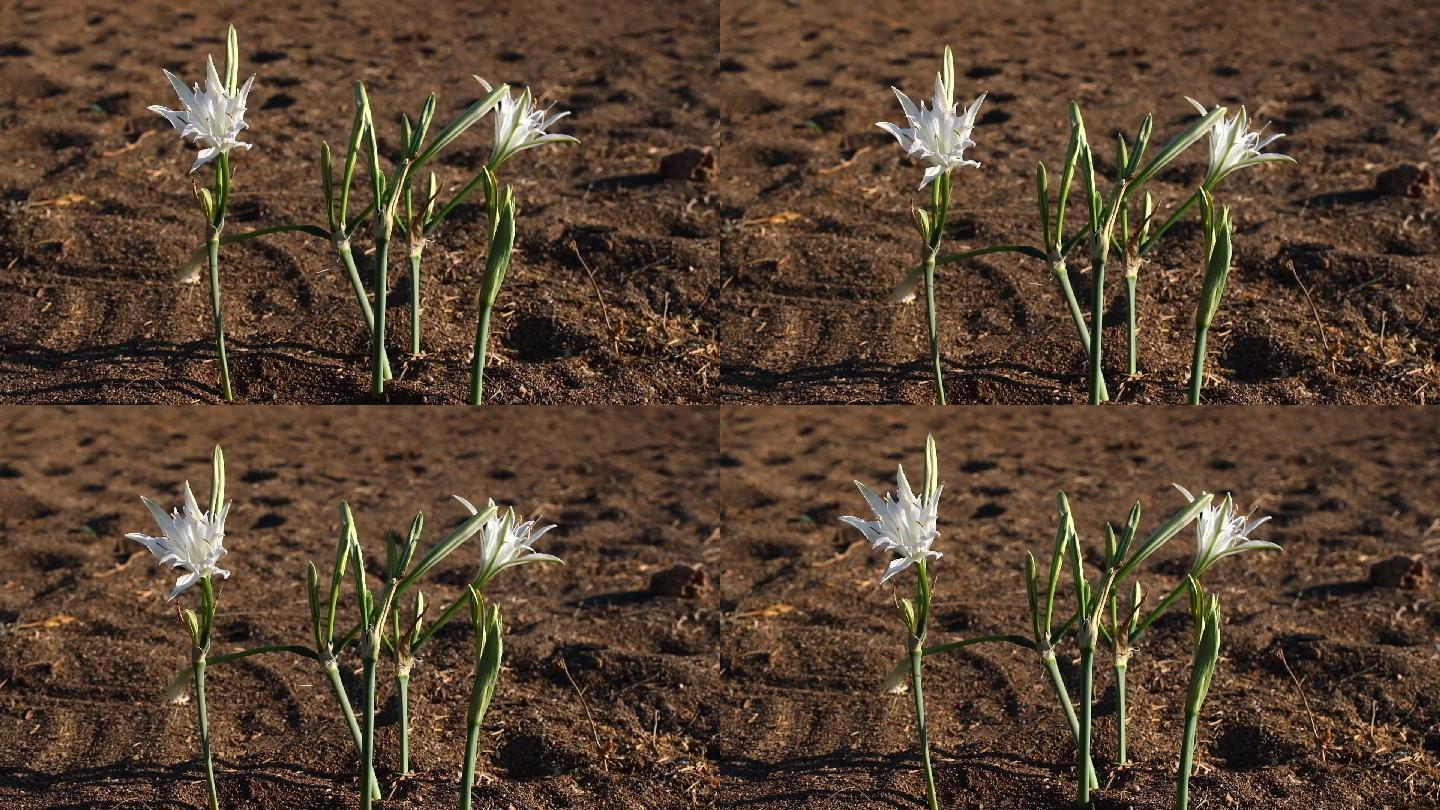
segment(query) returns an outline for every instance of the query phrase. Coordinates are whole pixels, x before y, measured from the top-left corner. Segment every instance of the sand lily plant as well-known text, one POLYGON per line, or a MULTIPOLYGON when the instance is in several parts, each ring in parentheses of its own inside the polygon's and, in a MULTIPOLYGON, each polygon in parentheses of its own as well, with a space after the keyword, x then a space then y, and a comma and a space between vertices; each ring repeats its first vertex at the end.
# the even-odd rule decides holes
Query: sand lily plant
POLYGON ((180 612, 190 638, 191 665, 186 670, 195 689, 198 733, 206 775, 209 810, 218 810, 219 805, 210 740, 205 685, 206 669, 216 611, 216 590, 213 583, 214 577, 229 578, 230 572, 216 565, 224 553, 225 522, 230 506, 225 500, 225 469, 222 449, 217 445, 213 451, 211 498, 208 511, 200 509, 187 481, 184 486, 184 500, 182 509, 167 512, 164 508, 147 498, 141 498, 158 524, 160 536, 151 536, 141 533, 129 533, 126 537, 142 544, 156 556, 158 564, 184 570, 167 598, 168 602, 196 585, 200 586, 199 609, 185 608, 180 612))
POLYGON ((480 730, 499 680, 503 657, 503 628, 498 605, 486 602, 474 587, 467 588, 474 634, 474 666, 471 696, 466 715, 466 745, 460 792, 460 806, 462 810, 470 810, 476 769, 480 730))
MULTIPOLYGON (((549 144, 579 143, 573 136, 546 131, 570 113, 565 111, 551 112, 553 106, 537 109, 528 86, 517 95, 506 92, 501 96, 494 117, 494 138, 489 159, 474 182, 480 182, 484 191, 489 225, 487 259, 479 299, 479 314, 472 363, 470 405, 480 405, 482 400, 492 314, 511 262, 515 246, 517 209, 513 186, 500 184, 496 176, 509 159, 520 152, 549 144)), ((476 80, 489 92, 493 92, 490 83, 476 75, 476 80)))
MULTIPOLYGON (((901 286, 896 295, 907 300, 913 296, 915 287, 922 279, 924 283, 932 370, 936 403, 946 404, 936 305, 935 272, 952 198, 952 172, 963 167, 979 168, 980 163, 965 156, 966 150, 976 144, 971 137, 978 113, 986 94, 982 92, 960 113, 955 101, 956 85, 953 54, 948 45, 943 52, 941 71, 936 75, 933 96, 928 105, 922 100, 918 105, 897 88, 891 88, 902 106, 906 127, 884 121, 876 124, 895 137, 903 151, 926 166, 919 189, 930 188, 931 201, 928 209, 912 209, 913 221, 923 242, 922 263, 901 286)), ((1011 248, 991 248, 988 253, 1011 248)))
POLYGON ((1218 596, 1206 593, 1195 577, 1188 577, 1193 629, 1193 661, 1185 704, 1184 727, 1178 776, 1176 806, 1177 810, 1187 810, 1189 806, 1189 788, 1193 767, 1199 715, 1212 683, 1220 658, 1222 620, 1218 596))
MULTIPOLYGON (((483 595, 484 590, 497 574, 504 569, 528 563, 564 564, 559 557, 534 551, 533 543, 555 527, 551 525, 541 526, 537 520, 519 521, 513 508, 499 509, 492 499, 482 511, 462 497, 454 496, 469 512, 471 519, 486 514, 474 535, 480 558, 475 574, 467 585, 467 590, 483 595)), ((417 592, 408 628, 402 630, 398 614, 393 628, 396 688, 401 708, 400 736, 402 773, 409 771, 409 684, 418 654, 436 634, 471 603, 467 593, 442 610, 433 622, 422 626, 426 605, 422 595, 417 592)))
POLYGON ((225 400, 233 401, 233 394, 224 332, 219 261, 219 251, 232 184, 231 152, 237 147, 248 150, 251 145, 238 139, 248 126, 245 117, 248 95, 254 81, 253 75, 242 87, 238 83, 239 62, 237 33, 233 25, 228 28, 225 77, 222 81, 212 59, 207 58, 207 74, 204 90, 197 84, 188 88, 181 79, 168 71, 163 71, 179 98, 181 109, 173 110, 157 105, 147 108, 166 118, 185 140, 189 140, 201 148, 190 170, 192 174, 208 163, 214 163, 214 179, 209 189, 195 185, 195 197, 206 220, 205 235, 213 325, 221 372, 222 393, 225 400))
POLYGON ((897 473, 897 493, 881 496, 859 481, 856 485, 877 519, 872 521, 852 516, 841 516, 840 520, 858 529, 875 550, 896 554, 879 581, 883 584, 913 565, 916 570, 915 599, 901 598, 899 602, 906 627, 910 681, 914 697, 918 742, 921 749, 929 807, 938 810, 938 802, 927 729, 922 683, 922 665, 932 593, 928 561, 943 555, 930 547, 937 538, 938 505, 943 487, 939 482, 937 451, 933 436, 927 436, 924 489, 918 498, 911 488, 901 466, 897 473))
POLYGON ((1204 382, 1208 335, 1220 305, 1231 268, 1233 227, 1228 207, 1215 208, 1208 193, 1202 191, 1202 211, 1206 248, 1206 267, 1200 300, 1196 309, 1194 325, 1195 331, 1188 399, 1190 405, 1199 405, 1204 382))

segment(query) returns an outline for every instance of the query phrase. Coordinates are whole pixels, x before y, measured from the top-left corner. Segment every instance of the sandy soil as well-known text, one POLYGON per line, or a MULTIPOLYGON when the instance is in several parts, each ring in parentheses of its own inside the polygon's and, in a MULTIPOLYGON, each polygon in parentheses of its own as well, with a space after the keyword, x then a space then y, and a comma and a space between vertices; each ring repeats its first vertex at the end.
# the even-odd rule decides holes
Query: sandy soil
MULTIPOLYGON (((0 397, 7 401, 132 403, 214 401, 219 397, 205 288, 174 284, 175 270, 204 239, 186 173, 194 154, 146 105, 174 103, 162 66, 195 81, 208 53, 223 59, 226 21, 239 27, 244 74, 257 73, 246 136, 255 147, 238 158, 229 233, 284 222, 324 222, 317 158, 320 140, 343 145, 350 130, 352 81, 365 80, 385 141, 396 143, 400 112, 416 113, 428 92, 440 92, 438 119, 447 120, 482 93, 470 75, 531 85, 537 96, 574 112, 561 128, 584 143, 526 153, 505 168, 522 208, 518 255, 502 294, 486 390, 495 402, 709 402, 718 364, 714 325, 718 226, 708 186, 658 176, 658 158, 677 150, 709 145, 719 115, 709 76, 715 66, 717 4, 650 2, 584 5, 546 0, 477 9, 473 4, 435 3, 404 10, 377 0, 268 7, 196 5, 186 13, 154 0, 116 4, 65 1, 0 3, 0 234, 0 397)), ((283 235, 223 251, 225 300, 237 398, 260 402, 348 402, 367 398, 366 331, 334 250, 314 236, 283 235)), ((466 397, 484 252, 483 209, 467 204, 457 210, 425 255, 423 357, 409 358, 409 282, 403 249, 392 255, 391 346, 400 367, 391 402, 454 402, 466 397)), ((489 122, 452 147, 436 168, 443 184, 457 189, 489 155, 489 122)))
MULTIPOLYGON (((1277 144, 1300 165, 1247 171, 1225 180, 1219 198, 1233 206, 1238 225, 1236 263, 1212 339, 1210 401, 1241 403, 1402 402, 1433 400, 1440 380, 1440 241, 1435 200, 1375 195, 1375 174, 1394 165, 1435 160, 1440 122, 1440 13, 1433 4, 1386 0, 1364 4, 1262 1, 1224 12, 1176 0, 1136 4, 1109 2, 799 2, 742 0, 725 4, 721 18, 722 151, 729 171, 722 191, 729 231, 722 256, 725 305, 721 330, 724 399, 781 403, 932 402, 923 304, 891 305, 886 294, 921 254, 907 209, 929 199, 915 191, 922 172, 874 122, 901 120, 892 84, 918 98, 928 95, 944 43, 954 46, 963 99, 989 91, 969 155, 984 166, 960 174, 946 243, 953 249, 1036 240, 1033 164, 1042 159, 1054 170, 1066 149, 1066 100, 1080 101, 1102 168, 1113 164, 1113 132, 1133 132, 1146 113, 1155 112, 1157 138, 1169 138, 1193 112, 1182 97, 1240 105, 1288 136, 1277 144)), ((1084 401, 1084 358, 1048 270, 1037 261, 1004 254, 941 270, 939 302, 950 399, 955 402, 1038 403, 1084 401)), ((1121 402, 1183 402, 1195 304, 1203 273, 1199 229, 1192 220, 1163 242, 1141 274, 1141 376, 1123 379, 1124 298, 1118 277, 1106 319, 1107 372, 1121 402)), ((1201 174, 1199 150, 1151 185, 1163 208, 1189 195, 1201 174)), ((1077 257, 1071 274, 1084 301, 1091 286, 1085 259, 1077 257)))
MULTIPOLYGON (((0 464, 0 680, 0 807, 203 807, 204 777, 197 765, 192 706, 163 706, 165 685, 188 661, 181 625, 164 599, 174 579, 123 533, 155 528, 137 497, 142 493, 171 503, 186 478, 205 490, 211 442, 224 442, 230 475, 229 578, 221 592, 216 652, 276 643, 304 643, 309 631, 304 586, 305 560, 327 566, 342 497, 353 502, 373 571, 383 564, 383 531, 404 531, 416 509, 427 512, 430 543, 463 514, 450 493, 513 503, 560 525, 537 545, 566 559, 566 566, 525 566, 504 573, 490 589, 508 619, 507 667, 485 725, 477 808, 674 808, 710 802, 715 796, 718 716, 714 594, 696 600, 648 596, 648 573, 675 563, 700 563, 714 555, 719 524, 714 492, 717 417, 713 411, 495 409, 482 420, 457 410, 401 410, 376 423, 364 409, 118 410, 0 410, 7 445, 0 464)), ((269 656, 211 668, 208 692, 222 803, 233 808, 326 808, 355 806, 354 750, 320 670, 303 658, 269 656)), ((414 776, 397 781, 386 807, 454 807, 463 750, 472 644, 467 622, 455 622, 437 636, 412 682, 414 776)), ((455 598, 476 564, 475 550, 463 546, 423 589, 435 605, 455 598)), ((377 747, 381 771, 395 767, 397 709, 384 685, 377 747)))
MULTIPOLYGON (((1418 592, 1366 585, 1369 563, 1395 554, 1440 552, 1440 418, 1425 410, 1328 409, 1148 410, 1123 414, 1054 409, 768 409, 729 410, 722 428, 726 543, 722 566, 722 792, 735 808, 920 808, 924 798, 909 698, 879 694, 877 686, 906 647, 893 587, 876 587, 885 563, 839 515, 866 513, 851 478, 892 489, 897 461, 919 479, 925 432, 937 435, 944 490, 932 642, 996 633, 1026 633, 1023 551, 1047 556, 1054 534, 1054 492, 1062 487, 1072 496, 1082 540, 1095 548, 1106 520, 1122 524, 1133 501, 1144 501, 1147 532, 1184 503, 1169 482, 1226 492, 1274 517, 1256 535, 1282 544, 1285 553, 1228 558, 1206 576, 1225 606, 1224 657, 1204 711, 1193 808, 1432 808, 1440 805, 1440 610, 1433 581, 1418 592)), ((952 808, 1073 808, 1073 744, 1039 663, 1019 647, 981 647, 926 663, 926 695, 943 805, 952 808)), ((1114 707, 1108 670, 1097 681, 1098 808, 1172 808, 1180 716, 1189 665, 1189 618, 1179 608, 1157 623, 1130 666, 1132 766, 1113 771, 1114 707)), ((1143 568, 1143 582, 1157 595, 1168 591, 1188 567, 1195 536, 1188 530, 1143 568)))

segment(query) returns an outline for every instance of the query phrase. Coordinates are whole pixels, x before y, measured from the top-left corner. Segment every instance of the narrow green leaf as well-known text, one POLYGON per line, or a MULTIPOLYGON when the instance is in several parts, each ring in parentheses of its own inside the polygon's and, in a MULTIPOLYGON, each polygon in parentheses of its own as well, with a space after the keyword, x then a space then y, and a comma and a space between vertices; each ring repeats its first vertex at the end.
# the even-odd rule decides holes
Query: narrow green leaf
POLYGON ((425 555, 404 578, 400 580, 396 588, 397 594, 404 591, 438 564, 447 556, 477 532, 497 511, 495 507, 489 506, 466 520, 429 550, 425 555))
POLYGON ((228 27, 227 36, 225 78, 227 93, 232 97, 236 95, 238 91, 239 59, 238 50, 238 34, 233 24, 228 27))
POLYGON ((1162 526, 1149 536, 1135 553, 1117 572, 1116 579, 1121 580, 1158 550, 1161 546, 1193 521, 1204 508, 1208 507, 1214 497, 1208 493, 1204 493, 1189 505, 1173 514, 1162 526))
POLYGON ((939 478, 937 446, 933 435, 927 434, 925 450, 925 467, 924 494, 927 499, 933 497, 938 490, 940 485, 939 478))
POLYGON ((336 217, 337 222, 343 224, 347 222, 349 217, 349 199, 355 170, 359 156, 360 149, 369 123, 368 99, 365 95, 362 83, 357 81, 355 91, 355 109, 342 178, 338 213, 336 217))
POLYGON ((1051 232, 1049 194, 1047 173, 1044 163, 1037 161, 1036 168, 1036 192, 1037 206, 1041 220, 1042 236, 1042 244, 1049 249, 1052 244, 1057 244, 1058 240, 1053 237, 1051 232))
POLYGON ((223 508, 225 499, 225 469, 223 452, 221 446, 217 444, 212 453, 212 475, 210 513, 212 519, 223 508))
POLYGON ((1197 120, 1176 136, 1136 175, 1131 183, 1130 188, 1138 188, 1200 138, 1207 134, 1217 119, 1225 114, 1226 108, 1218 107, 1197 120))
POLYGON ((322 186, 322 193, 325 199, 327 219, 331 232, 338 231, 333 178, 333 170, 331 164, 331 151, 327 141, 322 140, 320 152, 320 163, 322 186))
POLYGON ((432 124, 436 109, 438 98, 436 94, 432 92, 427 99, 422 110, 409 153, 413 156, 418 152, 424 141, 432 124))
POLYGON ((474 103, 444 128, 430 145, 414 159, 414 169, 422 166, 437 155, 442 150, 477 122, 497 104, 502 96, 509 93, 509 85, 501 84, 474 103))

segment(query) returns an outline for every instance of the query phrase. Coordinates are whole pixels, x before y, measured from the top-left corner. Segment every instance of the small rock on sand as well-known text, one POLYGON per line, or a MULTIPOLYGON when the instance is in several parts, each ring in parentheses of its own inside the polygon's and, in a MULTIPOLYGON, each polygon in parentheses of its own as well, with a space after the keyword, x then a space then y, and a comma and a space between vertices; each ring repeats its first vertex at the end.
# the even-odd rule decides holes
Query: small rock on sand
POLYGON ((1423 165, 1403 164, 1386 170, 1377 175, 1374 188, 1380 195, 1419 198, 1429 198, 1437 192, 1437 182, 1433 173, 1423 165))
POLYGON ((1372 565, 1369 574, 1369 584, 1378 587, 1387 587, 1408 590, 1418 590, 1429 582, 1429 570, 1423 558, 1404 555, 1398 555, 1372 565))
POLYGON ((706 183, 713 181, 718 177, 716 156, 713 150, 708 147, 704 149, 688 148, 669 154, 661 158, 659 165, 659 173, 667 178, 706 183))
POLYGON ((688 599, 696 599, 709 590, 710 585, 708 576, 702 566, 683 564, 677 564, 651 574, 647 589, 652 596, 673 597, 688 599))

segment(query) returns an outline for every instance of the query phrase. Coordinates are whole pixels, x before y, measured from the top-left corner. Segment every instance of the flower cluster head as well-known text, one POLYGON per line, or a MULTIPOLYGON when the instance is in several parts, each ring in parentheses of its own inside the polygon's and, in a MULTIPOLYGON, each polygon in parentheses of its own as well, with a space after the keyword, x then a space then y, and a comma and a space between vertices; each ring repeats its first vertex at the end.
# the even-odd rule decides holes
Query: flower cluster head
POLYGON ((912 490, 901 466, 897 474, 897 491, 893 497, 889 494, 881 496, 859 481, 854 482, 877 517, 876 521, 866 521, 858 517, 844 516, 840 520, 860 530, 875 550, 896 552, 900 557, 892 561, 881 580, 881 584, 910 566, 931 557, 940 558, 942 553, 931 550, 932 543, 938 536, 936 525, 941 486, 928 498, 917 497, 912 490))
POLYGON ((980 167, 979 162, 965 158, 964 151, 975 144, 971 136, 978 111, 986 95, 982 93, 961 113, 957 114, 957 107, 954 101, 953 58, 947 47, 945 54, 946 70, 936 76, 933 98, 927 110, 923 99, 918 106, 898 88, 892 88, 902 107, 908 126, 903 128, 890 122, 877 122, 878 126, 893 135, 907 154, 924 162, 927 166, 920 188, 954 169, 965 166, 980 167))
POLYGON ((192 173, 208 162, 238 146, 248 150, 252 144, 239 141, 237 136, 248 126, 244 120, 248 94, 255 79, 252 75, 234 95, 229 94, 226 85, 219 77, 212 58, 207 58, 207 77, 204 91, 197 83, 192 89, 168 70, 163 71, 178 95, 182 109, 172 110, 159 105, 149 106, 149 110, 163 116, 179 131, 182 138, 203 146, 191 168, 192 173))
MULTIPOLYGON (((1250 539, 1249 534, 1270 518, 1268 516, 1257 519, 1250 518, 1253 512, 1239 516, 1231 497, 1228 493, 1223 501, 1215 502, 1202 510, 1197 520, 1197 550, 1190 574, 1198 578, 1216 562, 1224 557, 1250 550, 1280 550, 1280 546, 1272 542, 1250 539)), ((1172 485, 1193 503, 1197 499, 1187 490, 1178 484, 1172 485)))
POLYGON ((230 506, 227 502, 215 515, 208 515, 200 509, 188 483, 185 483, 183 509, 170 512, 147 498, 141 498, 159 525, 161 536, 153 537, 139 533, 127 533, 126 538, 142 543, 157 557, 159 565, 169 564, 173 568, 183 568, 188 572, 179 578, 166 600, 171 600, 196 583, 216 575, 228 579, 230 572, 215 565, 220 557, 226 553, 223 543, 225 531, 224 525, 230 506))
MULTIPOLYGON (((552 525, 537 526, 536 519, 518 523, 513 507, 503 511, 497 510, 491 518, 485 521, 478 534, 481 552, 481 561, 475 587, 480 589, 502 570, 509 567, 535 562, 564 563, 561 559, 555 556, 534 551, 531 544, 556 526, 552 525)), ((460 501, 473 516, 480 513, 471 502, 459 496, 453 496, 460 501)), ((495 507, 494 500, 488 500, 487 507, 495 507)))
MULTIPOLYGON (((566 110, 551 114, 554 105, 539 110, 535 106, 528 86, 517 96, 508 93, 501 97, 494 113, 495 135, 488 166, 493 170, 497 169, 512 156, 521 151, 550 143, 578 143, 577 139, 569 135, 545 131, 570 113, 566 110)), ((488 93, 492 89, 491 85, 483 78, 475 76, 488 93)))
MULTIPOLYGON (((1293 158, 1279 153, 1266 153, 1261 150, 1283 136, 1283 132, 1263 136, 1264 127, 1254 131, 1249 130, 1246 110, 1242 106, 1240 111, 1227 120, 1223 115, 1217 119, 1209 133, 1209 165, 1204 186, 1211 189, 1232 172, 1243 168, 1268 162, 1295 162, 1293 158)), ((1193 98, 1186 98, 1203 116, 1209 112, 1203 104, 1193 98)))

